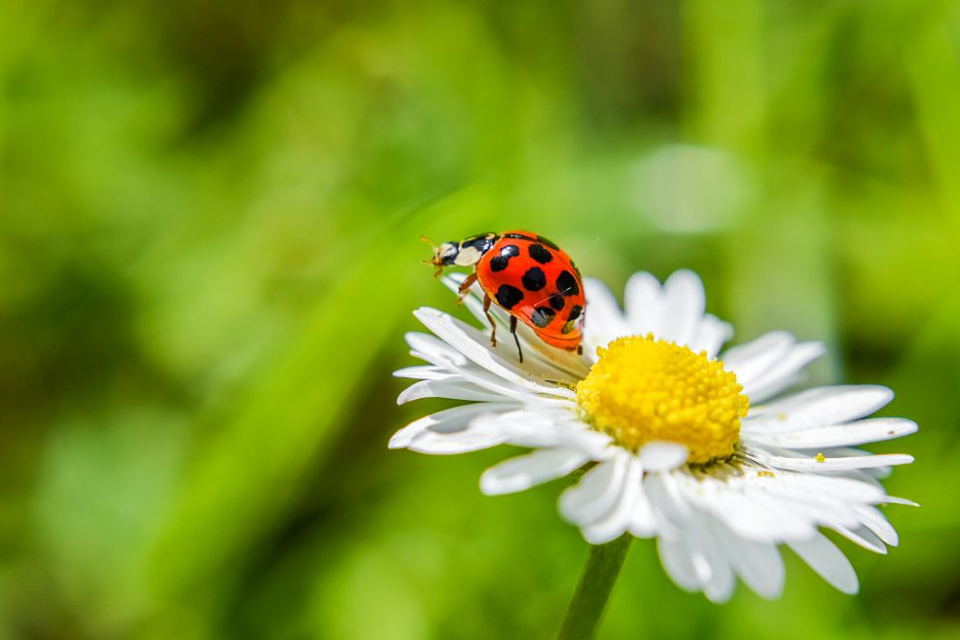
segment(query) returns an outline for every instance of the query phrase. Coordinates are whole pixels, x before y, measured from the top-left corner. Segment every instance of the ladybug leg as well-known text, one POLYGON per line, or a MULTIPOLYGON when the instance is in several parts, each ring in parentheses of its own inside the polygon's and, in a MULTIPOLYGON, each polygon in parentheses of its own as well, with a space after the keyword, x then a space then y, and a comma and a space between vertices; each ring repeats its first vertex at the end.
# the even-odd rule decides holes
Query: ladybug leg
MULTIPOLYGON (((476 273, 472 273, 467 276, 459 286, 458 291, 459 294, 458 299, 458 304, 461 304, 463 300, 469 293, 470 287, 477 281, 477 277, 476 273)), ((485 311, 489 307, 489 303, 485 302, 485 311)), ((489 302, 489 297, 485 299, 489 302)))
POLYGON ((492 301, 490 297, 485 295, 483 303, 483 310, 492 328, 491 337, 491 346, 496 347, 496 323, 489 311, 492 301))
POLYGON ((522 351, 516 331, 517 331, 518 320, 516 316, 511 316, 510 321, 510 330, 513 335, 518 351, 519 358, 519 362, 522 363, 523 361, 523 356, 522 351))

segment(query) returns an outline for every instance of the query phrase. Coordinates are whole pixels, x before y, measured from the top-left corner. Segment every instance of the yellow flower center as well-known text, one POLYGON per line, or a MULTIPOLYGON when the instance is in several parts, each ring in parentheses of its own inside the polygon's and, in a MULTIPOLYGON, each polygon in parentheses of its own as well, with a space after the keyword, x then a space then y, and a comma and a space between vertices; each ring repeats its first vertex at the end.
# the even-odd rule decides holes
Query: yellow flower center
POLYGON ((704 352, 696 354, 686 347, 648 337, 622 337, 597 350, 599 358, 586 378, 577 385, 577 401, 587 420, 597 429, 608 434, 622 447, 636 451, 650 441, 667 441, 685 445, 689 452, 688 463, 699 464, 730 456, 738 439, 741 419, 747 415, 749 401, 733 373, 724 370, 722 362, 709 360, 704 352))

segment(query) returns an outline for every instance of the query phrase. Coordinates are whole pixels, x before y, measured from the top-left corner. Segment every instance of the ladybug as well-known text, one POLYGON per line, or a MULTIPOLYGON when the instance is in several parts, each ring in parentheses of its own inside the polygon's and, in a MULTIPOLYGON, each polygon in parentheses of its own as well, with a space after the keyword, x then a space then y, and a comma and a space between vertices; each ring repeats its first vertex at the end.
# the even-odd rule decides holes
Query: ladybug
POLYGON ((484 293, 483 308, 492 328, 491 345, 496 346, 496 325, 489 309, 493 302, 510 314, 510 329, 518 349, 520 363, 524 358, 516 332, 518 320, 529 326, 539 338, 553 347, 582 354, 582 331, 585 314, 585 300, 580 273, 570 257, 555 244, 543 236, 526 231, 510 231, 503 233, 487 233, 473 236, 459 242, 446 242, 434 248, 434 258, 428 262, 436 267, 436 277, 447 266, 475 267, 459 287, 461 301, 475 281, 479 283, 484 293))

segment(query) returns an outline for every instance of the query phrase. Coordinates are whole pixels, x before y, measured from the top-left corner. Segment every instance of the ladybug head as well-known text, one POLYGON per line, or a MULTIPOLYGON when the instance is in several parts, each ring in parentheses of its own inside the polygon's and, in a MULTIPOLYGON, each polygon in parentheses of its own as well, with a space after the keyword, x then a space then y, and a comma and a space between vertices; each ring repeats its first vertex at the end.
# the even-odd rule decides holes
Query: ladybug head
POLYGON ((450 241, 441 244, 435 251, 434 264, 438 266, 445 267, 457 265, 462 266, 458 260, 461 253, 461 243, 450 241))
MULTIPOLYGON (((492 247, 497 236, 491 233, 471 237, 461 242, 451 241, 442 243, 439 247, 432 245, 434 253, 432 260, 424 262, 434 265, 437 269, 437 277, 444 267, 457 266, 465 267, 475 265, 487 250, 492 247)), ((425 242, 430 242, 426 238, 422 237, 425 242)))
POLYGON ((434 255, 432 259, 423 261, 424 263, 434 265, 436 268, 435 277, 439 277, 444 267, 455 265, 458 256, 460 252, 460 244, 456 242, 447 242, 443 243, 438 247, 431 242, 425 236, 421 236, 421 240, 427 243, 432 247, 434 255))

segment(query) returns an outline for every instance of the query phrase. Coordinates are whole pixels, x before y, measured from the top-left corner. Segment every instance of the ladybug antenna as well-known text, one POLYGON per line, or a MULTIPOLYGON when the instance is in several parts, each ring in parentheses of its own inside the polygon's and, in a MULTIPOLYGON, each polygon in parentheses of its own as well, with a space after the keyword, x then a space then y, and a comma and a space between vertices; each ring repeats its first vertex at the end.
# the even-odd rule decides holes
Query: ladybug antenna
POLYGON ((432 248, 434 255, 432 259, 420 261, 423 262, 421 263, 434 265, 436 268, 434 277, 437 278, 441 275, 443 268, 442 260, 440 256, 440 249, 429 240, 425 235, 421 235, 420 240, 428 244, 432 248))

